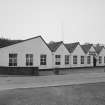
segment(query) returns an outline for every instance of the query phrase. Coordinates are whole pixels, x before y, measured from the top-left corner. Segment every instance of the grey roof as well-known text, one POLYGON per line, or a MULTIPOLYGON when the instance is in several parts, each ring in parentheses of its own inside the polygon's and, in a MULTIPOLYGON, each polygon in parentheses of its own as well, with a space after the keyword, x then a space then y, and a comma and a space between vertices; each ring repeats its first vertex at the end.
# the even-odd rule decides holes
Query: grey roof
POLYGON ((52 52, 55 52, 59 46, 64 42, 61 41, 59 42, 53 42, 48 44, 49 47, 52 52))
POLYGON ((100 52, 101 52, 104 47, 104 46, 97 45, 99 46, 94 46, 94 48, 98 55, 100 52))
POLYGON ((45 41, 41 36, 35 36, 37 37, 33 37, 25 40, 16 41, 13 43, 11 43, 5 46, 1 47, 0 48, 8 47, 16 44, 24 42, 30 40, 35 39, 40 37, 42 40, 46 45, 49 49, 50 50, 49 46, 48 45, 45 41))
POLYGON ((69 52, 72 53, 79 44, 79 42, 74 42, 76 43, 65 43, 65 45, 69 52))
POLYGON ((86 45, 81 45, 82 48, 85 53, 87 54, 92 46, 94 45, 92 44, 84 44, 86 45))

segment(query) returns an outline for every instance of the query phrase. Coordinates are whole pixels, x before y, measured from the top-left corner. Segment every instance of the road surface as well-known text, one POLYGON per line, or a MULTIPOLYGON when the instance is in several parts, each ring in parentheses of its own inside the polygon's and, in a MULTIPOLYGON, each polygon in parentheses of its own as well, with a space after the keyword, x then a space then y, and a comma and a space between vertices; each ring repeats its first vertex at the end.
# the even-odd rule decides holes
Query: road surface
POLYGON ((64 85, 82 84, 87 83, 105 82, 105 73, 75 73, 77 74, 73 73, 75 74, 63 75, 58 75, 42 76, 22 76, 24 77, 20 76, 16 77, 15 76, 7 77, 4 76, 3 78, 1 75, 0 80, 0 90, 14 89, 17 88, 24 88, 39 87, 57 86, 64 85))

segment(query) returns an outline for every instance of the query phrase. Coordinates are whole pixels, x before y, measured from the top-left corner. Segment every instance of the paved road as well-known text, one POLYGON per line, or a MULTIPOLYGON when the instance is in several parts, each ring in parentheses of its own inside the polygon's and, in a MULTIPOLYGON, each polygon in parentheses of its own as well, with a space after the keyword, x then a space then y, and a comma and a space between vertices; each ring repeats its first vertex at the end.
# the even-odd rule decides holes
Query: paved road
POLYGON ((78 73, 80 74, 75 73, 77 74, 61 75, 43 76, 23 77, 0 77, 0 90, 12 89, 19 88, 23 88, 38 87, 44 87, 53 86, 68 85, 77 84, 92 83, 101 82, 105 82, 105 73, 78 73))

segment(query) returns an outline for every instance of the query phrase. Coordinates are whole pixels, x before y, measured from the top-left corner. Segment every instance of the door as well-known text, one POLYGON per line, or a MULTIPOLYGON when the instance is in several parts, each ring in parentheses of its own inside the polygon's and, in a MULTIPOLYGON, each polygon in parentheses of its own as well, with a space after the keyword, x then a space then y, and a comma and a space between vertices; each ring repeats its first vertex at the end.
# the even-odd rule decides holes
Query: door
POLYGON ((97 61, 95 56, 93 56, 93 67, 96 67, 96 63, 97 61))

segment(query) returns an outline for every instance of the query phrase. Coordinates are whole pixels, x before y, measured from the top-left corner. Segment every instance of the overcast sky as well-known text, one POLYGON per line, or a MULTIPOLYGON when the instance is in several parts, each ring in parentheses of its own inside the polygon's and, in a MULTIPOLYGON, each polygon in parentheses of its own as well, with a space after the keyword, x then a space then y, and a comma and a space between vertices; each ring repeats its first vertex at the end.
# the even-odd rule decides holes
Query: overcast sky
POLYGON ((0 36, 2 37, 14 39, 25 39, 40 35, 48 42, 52 40, 54 41, 58 41, 62 40, 65 42, 74 42, 78 41, 81 43, 89 42, 96 43, 105 43, 105 0, 0 0, 0 36))

